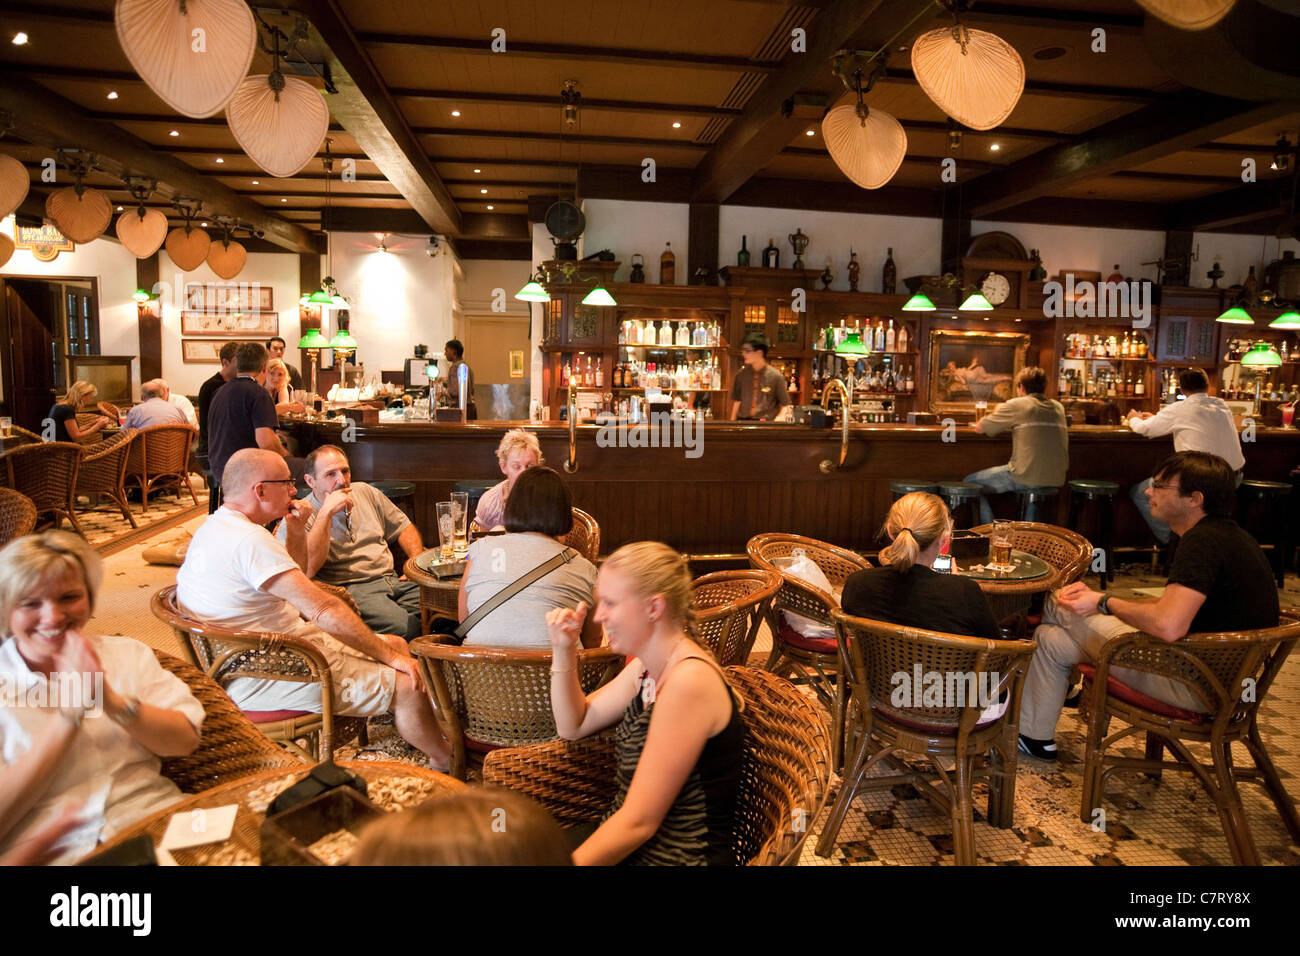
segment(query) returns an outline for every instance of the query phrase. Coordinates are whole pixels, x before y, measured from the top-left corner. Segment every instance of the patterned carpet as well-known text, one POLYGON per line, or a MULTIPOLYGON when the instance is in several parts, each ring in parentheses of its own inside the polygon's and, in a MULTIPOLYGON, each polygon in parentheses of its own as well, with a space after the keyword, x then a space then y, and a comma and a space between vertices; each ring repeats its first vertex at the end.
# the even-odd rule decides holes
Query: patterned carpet
POLYGON ((198 505, 194 504, 188 493, 182 490, 179 495, 169 492, 158 495, 151 494, 147 512, 138 500, 127 504, 139 527, 133 529, 114 501, 103 496, 93 508, 85 498, 80 499, 77 517, 86 538, 103 555, 111 554, 148 539, 197 515, 206 514, 207 494, 202 482, 195 475, 192 480, 198 505))

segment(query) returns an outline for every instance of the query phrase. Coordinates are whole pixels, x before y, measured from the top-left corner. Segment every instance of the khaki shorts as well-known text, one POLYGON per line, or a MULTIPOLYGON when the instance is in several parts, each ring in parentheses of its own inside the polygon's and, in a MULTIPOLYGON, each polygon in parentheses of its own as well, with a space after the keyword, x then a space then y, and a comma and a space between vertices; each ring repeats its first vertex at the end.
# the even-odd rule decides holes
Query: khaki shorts
MULTIPOLYGON (((323 654, 331 672, 333 711, 335 715, 363 717, 377 716, 392 711, 397 672, 391 667, 359 654, 331 636, 315 628, 307 628, 299 635, 309 638, 323 654)), ((226 691, 241 710, 264 711, 295 710, 321 713, 321 695, 319 686, 313 683, 247 678, 235 678, 226 684, 226 691)))

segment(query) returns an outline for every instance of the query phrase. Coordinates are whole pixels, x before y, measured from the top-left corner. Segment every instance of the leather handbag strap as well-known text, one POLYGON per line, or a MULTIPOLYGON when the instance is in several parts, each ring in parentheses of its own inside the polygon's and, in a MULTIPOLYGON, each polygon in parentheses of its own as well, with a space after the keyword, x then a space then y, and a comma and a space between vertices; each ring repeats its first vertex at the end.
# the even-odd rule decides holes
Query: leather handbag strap
POLYGON ((456 637, 463 639, 481 620, 528 586, 561 566, 570 562, 577 554, 576 550, 565 546, 561 552, 525 574, 497 593, 477 609, 457 627, 454 633, 456 637))

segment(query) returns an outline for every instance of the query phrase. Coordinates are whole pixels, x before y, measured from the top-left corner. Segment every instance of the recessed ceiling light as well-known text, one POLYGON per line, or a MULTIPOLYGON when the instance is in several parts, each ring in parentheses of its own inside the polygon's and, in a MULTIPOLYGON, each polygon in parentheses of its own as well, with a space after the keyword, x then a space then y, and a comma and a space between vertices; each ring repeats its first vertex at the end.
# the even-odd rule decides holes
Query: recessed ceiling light
POLYGON ((288 202, 287 198, 281 198, 281 200, 279 200, 283 203, 287 203, 288 202))
POLYGON ((116 207, 116 211, 120 212, 123 211, 123 206, 120 205, 116 207))
POLYGON ((174 129, 169 131, 169 136, 176 137, 180 135, 178 130, 174 129))
POLYGON ((479 168, 476 168, 472 171, 476 174, 479 174, 483 171, 479 168))
POLYGON ((806 130, 806 135, 810 137, 815 135, 815 130, 810 128, 811 129, 806 130))
POLYGON ((218 164, 223 164, 225 160, 221 157, 217 157, 214 161, 218 164))
POLYGON ((990 144, 990 151, 999 151, 1001 146, 997 143, 990 144))
POLYGON ((674 129, 681 128, 682 123, 678 122, 673 122, 672 126, 674 129))
POLYGON ((110 90, 107 94, 106 98, 110 100, 114 100, 118 99, 119 95, 116 90, 110 90))
POLYGON ((454 117, 459 117, 462 113, 458 110, 452 110, 451 112, 451 116, 454 117))
POLYGON ((12 38, 13 45, 25 45, 28 41, 28 35, 24 32, 19 31, 12 38))
POLYGON ((208 226, 208 222, 204 221, 200 223, 202 227, 206 227, 208 226))
POLYGON ((481 194, 485 194, 489 191, 485 188, 481 188, 480 190, 481 194))
POLYGON ((485 208, 490 211, 494 210, 494 206, 490 204, 485 208))
POLYGON ((260 185, 260 181, 255 179, 250 181, 252 185, 260 185))

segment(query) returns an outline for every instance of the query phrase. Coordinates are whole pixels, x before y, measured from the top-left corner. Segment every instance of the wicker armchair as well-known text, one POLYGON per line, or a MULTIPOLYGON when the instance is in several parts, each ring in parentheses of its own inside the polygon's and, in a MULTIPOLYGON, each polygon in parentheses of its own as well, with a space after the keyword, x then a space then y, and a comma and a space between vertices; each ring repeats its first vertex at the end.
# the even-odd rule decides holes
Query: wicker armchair
POLYGON ((809 683, 834 717, 833 736, 835 765, 839 768, 844 756, 843 738, 848 700, 845 683, 846 659, 836 638, 805 638, 784 622, 783 611, 790 611, 820 623, 833 626, 832 612, 839 607, 838 595, 824 592, 780 571, 773 561, 801 552, 817 564, 838 593, 851 573, 870 567, 870 562, 856 553, 819 540, 793 534, 767 533, 752 537, 746 545, 750 563, 755 569, 780 573, 784 582, 771 607, 770 623, 774 644, 766 668, 779 675, 797 673, 794 683, 809 683))
POLYGON ((0 488, 0 545, 31 532, 35 525, 37 514, 35 505, 26 495, 8 488, 0 488))
POLYGON ((180 493, 179 485, 183 484, 190 494, 194 505, 199 504, 189 477, 190 451, 197 436, 197 429, 187 424, 176 423, 149 426, 138 432, 127 460, 125 481, 129 485, 137 485, 141 488, 143 508, 147 512, 149 493, 160 485, 176 481, 178 500, 180 493))
POLYGON ((54 517, 54 526, 58 528, 63 517, 67 517, 76 533, 85 537, 75 515, 75 493, 83 446, 67 442, 40 442, 35 444, 20 446, 3 454, 6 483, 8 487, 25 495, 33 502, 38 514, 51 513, 54 517))
POLYGON ((598 557, 600 546, 600 528, 598 523, 591 515, 580 509, 572 507, 573 527, 569 532, 559 538, 560 542, 578 551, 582 556, 595 563, 598 557))
POLYGON ((1032 641, 1004 641, 947 634, 851 616, 837 609, 833 615, 849 660, 856 743, 841 789, 815 850, 820 857, 830 855, 853 798, 861 793, 908 783, 951 814, 956 865, 974 865, 972 782, 978 777, 989 778, 989 823, 1005 829, 1012 825, 1017 757, 1019 711, 1025 673, 1036 646, 1032 641), (916 697, 923 689, 912 687, 916 673, 945 675, 944 706, 923 706, 916 697), (1009 697, 1005 713, 980 723, 983 705, 997 701, 1004 691, 1009 697), (917 771, 898 759, 905 755, 929 760, 935 773, 917 771), (907 683, 909 707, 895 704, 899 674, 907 683), (899 772, 885 776, 868 776, 881 760, 899 772))
MULTIPOLYGON (((482 753, 495 749, 556 740, 557 733, 551 708, 551 650, 547 649, 524 649, 484 646, 457 646, 449 636, 428 635, 417 638, 410 644, 411 652, 420 662, 430 696, 452 745, 452 775, 464 779, 470 751, 482 753)), ((608 648, 580 649, 577 661, 581 685, 588 694, 615 675, 624 660, 608 648)))
POLYGON ((96 406, 101 414, 115 422, 119 422, 122 417, 122 413, 118 406, 111 402, 105 401, 99 401, 96 406))
MULTIPOLYGON (((737 863, 752 865, 795 865, 807 834, 825 804, 831 768, 831 746, 820 711, 791 684, 760 669, 728 666, 725 676, 744 702, 745 742, 734 820, 734 846, 737 863)), ((493 751, 484 759, 484 784, 516 790, 539 802, 564 826, 600 821, 614 797, 614 735, 607 733, 578 741, 564 741, 493 751)))
POLYGON ((781 576, 774 571, 730 570, 710 573, 692 581, 692 603, 698 640, 712 651, 720 666, 746 665, 761 624, 770 614, 771 604, 782 584, 781 576))
POLYGON ((95 505, 95 497, 101 494, 108 495, 118 506, 123 515, 134 529, 137 524, 128 506, 124 484, 125 471, 132 442, 137 433, 135 429, 127 429, 120 432, 100 448, 88 453, 83 457, 78 474, 76 488, 77 494, 91 496, 91 505, 95 505))
POLYGON ((280 767, 291 768, 303 765, 303 761, 280 748, 257 729, 230 699, 218 684, 197 668, 175 657, 156 650, 155 654, 162 667, 181 679, 204 707, 205 715, 198 749, 190 755, 163 759, 161 771, 185 793, 197 793, 248 775, 280 767))
POLYGON ((332 675, 322 654, 309 640, 295 636, 225 629, 186 616, 177 603, 175 585, 157 591, 152 600, 153 615, 169 625, 192 659, 191 663, 221 685, 236 677, 244 677, 319 684, 321 691, 321 712, 294 711, 244 712, 259 731, 299 757, 312 761, 332 758, 335 744, 358 734, 365 724, 364 719, 336 717, 333 712, 332 675))
POLYGON ((39 443, 45 441, 41 436, 17 425, 11 425, 11 439, 20 440, 30 443, 39 443))
POLYGON ((1262 700, 1300 637, 1300 609, 1288 608, 1282 611, 1278 627, 1252 631, 1192 634, 1171 643, 1141 632, 1120 635, 1105 644, 1095 664, 1080 664, 1085 680, 1080 706, 1088 723, 1081 818, 1090 824, 1103 802, 1106 777, 1115 770, 1139 770, 1159 777, 1164 767, 1194 773, 1216 805, 1234 866, 1261 864, 1237 788, 1238 780, 1262 782, 1278 810, 1293 843, 1300 843, 1300 817, 1260 737, 1257 720, 1262 700), (1190 687, 1205 704, 1205 712, 1197 713, 1164 704, 1123 684, 1112 672, 1118 667, 1170 677, 1190 687), (1107 754, 1124 737, 1146 734, 1144 759, 1107 754), (1243 743, 1255 763, 1255 769, 1234 767, 1231 744, 1243 743), (1205 764, 1186 746, 1191 743, 1208 745, 1211 764, 1205 764), (1125 725, 1107 737, 1111 717, 1125 725), (1176 760, 1164 761, 1162 752, 1167 748, 1176 760))

